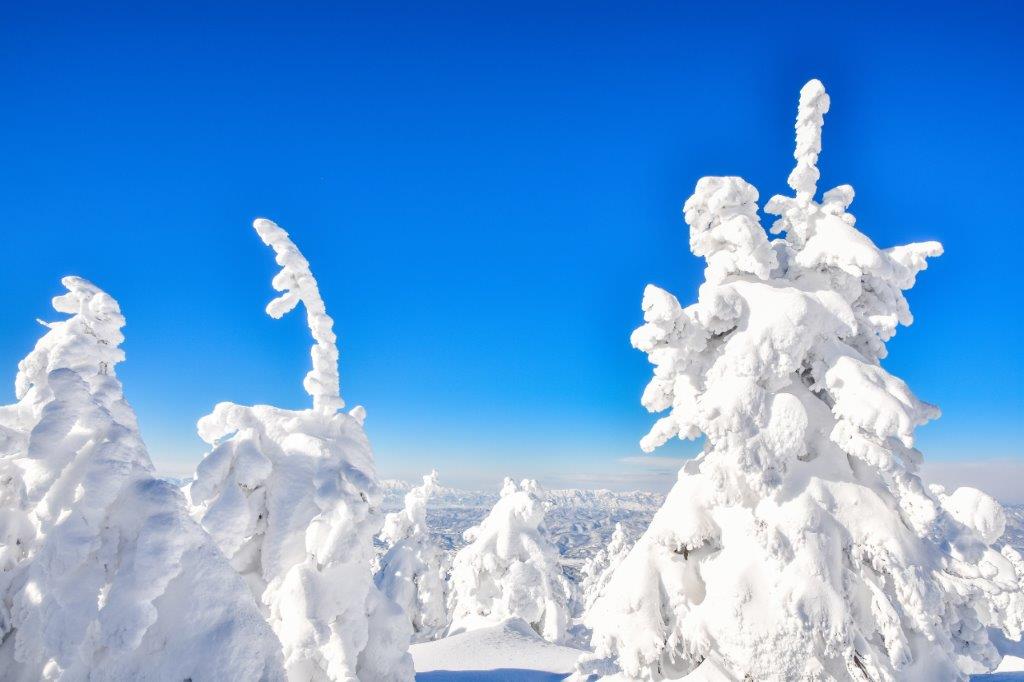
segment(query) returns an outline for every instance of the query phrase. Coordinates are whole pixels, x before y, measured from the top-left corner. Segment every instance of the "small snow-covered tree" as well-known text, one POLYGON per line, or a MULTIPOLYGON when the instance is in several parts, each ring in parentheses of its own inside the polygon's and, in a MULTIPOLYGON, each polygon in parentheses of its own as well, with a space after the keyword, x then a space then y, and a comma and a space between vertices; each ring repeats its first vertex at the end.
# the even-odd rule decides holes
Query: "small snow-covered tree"
POLYGON ((82 278, 68 277, 61 280, 69 292, 53 299, 54 309, 71 317, 45 325, 49 330, 20 364, 16 385, 17 403, 0 409, 0 505, 0 523, 3 527, 0 574, 0 680, 284 680, 280 646, 245 585, 202 529, 190 518, 183 494, 168 482, 158 480, 114 368, 125 357, 120 347, 124 320, 116 300, 82 278))
POLYGON ((512 618, 521 618, 544 638, 553 642, 564 641, 569 617, 568 605, 572 594, 572 586, 565 577, 558 561, 558 551, 551 541, 544 523, 545 509, 544 492, 534 480, 524 480, 518 487, 512 479, 506 478, 498 501, 481 524, 465 531, 464 537, 470 543, 458 551, 453 561, 452 578, 452 622, 449 632, 453 634, 499 623, 512 618))
POLYGON ((188 491, 194 513, 254 591, 283 647, 289 680, 411 680, 414 674, 408 648, 411 633, 401 610, 375 587, 372 580, 373 538, 381 526, 381 496, 371 447, 363 429, 365 410, 357 406, 348 414, 341 412, 336 338, 317 285, 306 260, 284 230, 269 220, 257 219, 253 225, 262 240, 275 251, 280 270, 272 284, 282 294, 267 306, 267 314, 277 319, 303 302, 314 341, 311 370, 303 383, 313 400, 313 409, 299 410, 221 403, 197 424, 200 436, 213 447, 199 465, 188 491))
POLYGON ((759 223, 756 189, 738 177, 703 177, 683 208, 693 253, 708 261, 697 302, 684 308, 667 291, 648 285, 643 302, 645 324, 633 333, 632 341, 656 366, 642 401, 650 411, 670 410, 640 443, 649 452, 673 437, 707 439, 701 455, 685 464, 662 509, 614 574, 589 614, 596 654, 581 661, 582 670, 615 671, 628 679, 659 680, 684 676, 704 661, 738 680, 953 680, 994 667, 999 661, 988 627, 1019 640, 1024 617, 1021 589, 1024 565, 1014 550, 992 548, 1001 528, 1002 508, 982 492, 962 489, 945 498, 926 488, 919 475, 920 453, 914 447, 914 428, 940 415, 881 365, 889 338, 912 319, 903 292, 941 247, 935 241, 881 249, 858 230, 848 209, 854 190, 844 184, 816 199, 821 130, 830 99, 819 81, 810 81, 801 91, 797 122, 796 166, 788 181, 796 196, 771 198, 765 211, 780 216, 771 233, 786 235, 771 241, 759 223))
POLYGON ((589 611, 609 581, 615 570, 628 553, 632 546, 621 523, 616 523, 614 531, 607 547, 603 548, 587 560, 582 567, 582 579, 580 583, 580 591, 582 595, 581 604, 584 613, 589 611))
POLYGON ((428 641, 443 635, 449 623, 447 604, 447 582, 450 565, 447 555, 430 535, 426 521, 426 509, 429 499, 438 489, 438 473, 434 471, 423 477, 423 485, 414 488, 404 496, 404 509, 387 515, 380 536, 388 548, 380 562, 380 567, 375 576, 375 583, 383 594, 403 608, 413 628, 413 641, 428 641))

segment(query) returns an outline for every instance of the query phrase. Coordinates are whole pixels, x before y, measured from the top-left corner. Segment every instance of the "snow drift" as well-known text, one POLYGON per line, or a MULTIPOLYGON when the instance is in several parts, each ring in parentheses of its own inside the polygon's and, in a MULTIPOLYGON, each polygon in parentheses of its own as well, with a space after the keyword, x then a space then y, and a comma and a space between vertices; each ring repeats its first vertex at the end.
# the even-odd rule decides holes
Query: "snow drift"
POLYGON ((0 496, 0 596, 0 678, 7 680, 283 680, 280 646, 243 583, 205 533, 191 519, 180 491, 157 478, 114 369, 125 357, 120 347, 124 320, 116 300, 82 278, 68 276, 61 281, 69 292, 53 299, 54 309, 71 317, 45 325, 49 330, 20 364, 16 385, 18 403, 0 408, 0 468, 3 474, 0 496))
POLYGON ((930 491, 918 476, 921 454, 914 447, 914 429, 939 415, 938 409, 917 399, 907 385, 881 367, 889 338, 912 320, 904 292, 942 247, 935 241, 881 249, 857 229, 848 208, 855 194, 849 185, 835 187, 816 201, 821 130, 830 101, 820 82, 811 80, 801 91, 796 127, 796 166, 788 179, 795 196, 771 198, 764 210, 778 216, 771 240, 759 222, 756 189, 739 177, 703 177, 684 207, 692 252, 708 262, 696 303, 684 307, 667 291, 649 285, 643 298, 644 323, 631 338, 655 366, 642 400, 651 412, 669 411, 640 443, 649 452, 673 437, 707 439, 701 456, 687 463, 651 526, 616 569, 587 615, 597 653, 581 660, 581 670, 616 674, 629 679, 657 680, 681 678, 706 660, 737 679, 951 680, 994 668, 1001 658, 990 640, 989 627, 1019 641, 1024 618, 1021 588, 1024 566, 1017 551, 990 545, 1003 530, 1002 509, 979 491, 930 491))

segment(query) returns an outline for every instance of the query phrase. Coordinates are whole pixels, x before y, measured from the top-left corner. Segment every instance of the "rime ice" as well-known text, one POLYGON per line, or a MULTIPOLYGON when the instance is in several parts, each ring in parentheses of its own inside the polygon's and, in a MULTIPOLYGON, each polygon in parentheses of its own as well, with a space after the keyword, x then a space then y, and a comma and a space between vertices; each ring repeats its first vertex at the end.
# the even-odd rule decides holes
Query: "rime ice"
POLYGON ((558 562, 558 554, 547 533, 544 523, 545 508, 543 491, 535 481, 525 480, 519 485, 506 477, 498 502, 481 524, 466 531, 465 536, 470 543, 457 553, 453 561, 452 584, 452 615, 451 634, 499 624, 510 619, 521 619, 546 640, 557 643, 564 641, 569 618, 568 604, 572 595, 572 586, 564 576, 558 562))
POLYGON ((200 437, 213 447, 199 465, 188 493, 196 516, 251 587, 282 646, 289 680, 372 680, 383 682, 413 679, 412 661, 407 651, 411 632, 400 608, 378 591, 371 578, 372 539, 381 527, 380 491, 372 452, 363 428, 365 410, 356 407, 350 415, 340 412, 335 336, 307 262, 281 227, 261 218, 253 223, 264 242, 273 247, 282 270, 274 279, 274 289, 285 292, 268 306, 267 313, 276 318, 303 302, 314 341, 313 368, 303 384, 315 403, 312 409, 298 410, 221 403, 197 424, 200 437))
POLYGON ((426 519, 427 500, 438 490, 438 473, 434 471, 423 477, 423 484, 410 490, 404 497, 404 509, 387 515, 381 535, 388 548, 381 560, 380 567, 375 576, 375 583, 384 595, 402 607, 412 625, 415 641, 428 641, 442 636, 449 625, 447 578, 450 564, 446 554, 429 535, 426 519))
POLYGON ((644 535, 613 572, 587 614, 596 653, 581 660, 581 670, 614 674, 624 679, 657 680, 680 678, 700 666, 738 679, 955 680, 996 667, 1000 657, 989 638, 989 627, 1020 640, 1024 611, 1021 558, 1013 549, 990 546, 1002 530, 999 505, 978 490, 932 491, 921 483, 914 430, 940 414, 880 365, 889 339, 912 320, 904 292, 941 248, 935 241, 881 249, 858 229, 848 209, 855 193, 844 184, 816 199, 822 124, 830 102, 820 82, 811 80, 801 91, 796 127, 796 166, 788 179, 795 196, 773 196, 764 209, 777 217, 770 238, 758 221, 756 189, 739 177, 702 178, 684 208, 693 253, 704 257, 708 266, 695 303, 684 308, 672 294, 650 285, 643 296, 644 323, 631 338, 655 366, 642 400, 651 412, 667 412, 640 443, 649 452, 674 437, 707 439, 702 454, 681 469, 676 485, 644 535))
POLYGON ((114 366, 125 358, 121 349, 123 320, 117 301, 84 279, 68 276, 62 281, 69 292, 53 299, 54 309, 71 317, 44 325, 49 329, 19 366, 16 404, 0 408, 0 461, 4 484, 0 494, 0 527, 3 537, 0 616, 0 678, 11 681, 64 680, 284 680, 279 644, 244 584, 204 532, 190 519, 183 495, 170 484, 156 479, 132 409, 125 399, 114 366))

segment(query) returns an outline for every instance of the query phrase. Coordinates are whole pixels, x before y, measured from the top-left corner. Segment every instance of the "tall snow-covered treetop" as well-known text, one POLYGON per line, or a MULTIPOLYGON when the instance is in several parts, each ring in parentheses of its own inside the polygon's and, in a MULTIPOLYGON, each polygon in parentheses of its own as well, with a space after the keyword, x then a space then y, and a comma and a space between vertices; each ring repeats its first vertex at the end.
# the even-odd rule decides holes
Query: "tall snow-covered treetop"
POLYGON ((275 289, 285 292, 268 306, 267 313, 276 318, 303 301, 314 340, 313 366, 304 383, 314 402, 313 410, 288 410, 267 405, 248 406, 220 402, 198 425, 199 435, 213 447, 199 465, 188 491, 195 515, 252 588, 282 646, 289 680, 373 680, 383 682, 411 680, 414 672, 408 650, 411 629, 400 608, 381 594, 372 581, 373 538, 381 526, 381 497, 372 450, 363 428, 364 410, 355 407, 349 415, 340 411, 335 335, 307 261, 280 227, 261 218, 253 224, 263 241, 274 248, 282 270, 274 279, 275 289))
POLYGON ((260 218, 254 221, 253 226, 263 242, 272 248, 276 255, 276 261, 283 269, 273 278, 272 285, 276 290, 283 293, 268 304, 266 310, 267 314, 276 319, 293 310, 300 301, 306 309, 308 325, 315 343, 311 350, 312 368, 303 381, 304 388, 312 396, 315 410, 334 411, 345 407, 340 392, 338 361, 339 357, 332 319, 327 313, 316 281, 311 272, 308 262, 289 237, 288 233, 272 221, 260 218))
POLYGON ((376 584, 385 595, 402 607, 411 623, 416 641, 425 641, 435 639, 443 634, 449 624, 447 583, 449 563, 447 556, 430 535, 426 520, 427 504, 430 498, 439 488, 437 471, 423 477, 423 484, 412 489, 404 496, 404 509, 387 515, 380 536, 388 548, 381 561, 374 579, 376 584))
POLYGON ((284 678, 279 644, 244 584, 204 532, 190 519, 182 494, 169 483, 156 479, 132 409, 125 399, 114 366, 125 358, 121 347, 124 318, 115 299, 78 276, 61 280, 69 292, 53 299, 54 309, 71 317, 44 325, 49 329, 19 366, 16 384, 18 403, 0 408, 0 467, 4 472, 0 517, 5 544, 0 585, 0 679, 33 681, 45 679, 169 680, 174 679, 274 680, 284 678))
POLYGON ((855 193, 844 184, 816 199, 821 130, 830 99, 816 79, 802 88, 796 126, 796 166, 788 179, 795 196, 773 196, 764 209, 778 216, 771 240, 759 222, 756 189, 739 177, 704 177, 683 207, 692 251, 708 262, 696 302, 685 308, 667 291, 648 285, 643 300, 645 324, 633 333, 632 344, 649 355, 655 373, 641 400, 651 412, 669 411, 640 443, 649 452, 673 437, 706 439, 702 454, 682 467, 676 484, 646 532, 619 565, 588 614, 596 653, 581 660, 581 670, 616 672, 626 679, 659 680, 683 676, 702 664, 737 679, 953 680, 994 667, 1001 658, 989 638, 989 627, 1019 640, 1024 619, 1024 564, 1014 549, 992 549, 1002 524, 1001 507, 978 490, 929 491, 918 474, 921 455, 914 447, 914 429, 940 414, 879 364, 898 325, 912 322, 904 292, 942 247, 934 241, 882 249, 856 228, 848 208, 855 193))

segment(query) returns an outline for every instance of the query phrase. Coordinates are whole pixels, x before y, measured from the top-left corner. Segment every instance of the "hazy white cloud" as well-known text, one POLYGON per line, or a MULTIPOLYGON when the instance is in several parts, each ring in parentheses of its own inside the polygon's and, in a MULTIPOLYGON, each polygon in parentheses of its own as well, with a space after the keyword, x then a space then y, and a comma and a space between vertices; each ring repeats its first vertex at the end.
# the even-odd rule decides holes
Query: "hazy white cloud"
MULTIPOLYGON (((539 478, 546 487, 606 488, 619 491, 639 489, 666 493, 675 482, 678 471, 688 458, 656 456, 631 456, 617 459, 618 467, 606 471, 553 473, 539 478)), ((968 486, 980 489, 1006 504, 1024 504, 1024 458, 989 458, 991 459, 925 462, 922 474, 926 483, 938 483, 951 490, 961 486, 968 486)))
POLYGON ((541 484, 549 489, 559 488, 606 489, 617 491, 645 490, 662 493, 667 493, 676 480, 676 470, 641 470, 635 471, 601 472, 578 472, 562 474, 553 474, 539 477, 541 484))
POLYGON ((926 483, 938 483, 951 490, 961 486, 968 486, 977 488, 1007 504, 1024 504, 1024 459, 1012 458, 999 458, 964 461, 924 461, 923 474, 926 483))
POLYGON ((687 460, 692 458, 686 457, 680 457, 649 455, 641 455, 621 458, 617 462, 630 466, 652 469, 678 471, 687 460))
MULTIPOLYGON (((594 489, 603 488, 617 491, 644 490, 665 493, 675 484, 678 471, 689 458, 657 455, 638 455, 619 458, 606 467, 589 470, 562 470, 554 466, 541 471, 521 463, 509 462, 506 471, 491 470, 487 467, 464 467, 440 472, 443 484, 460 488, 476 490, 498 490, 503 476, 509 475, 517 479, 525 477, 537 478, 546 488, 575 488, 594 489)), ((1024 458, 1006 457, 974 460, 958 460, 926 461, 922 470, 926 483, 938 483, 951 490, 961 486, 976 487, 1007 504, 1024 504, 1024 458)), ((386 470, 381 472, 384 477, 417 482, 422 475, 421 471, 386 470)))

